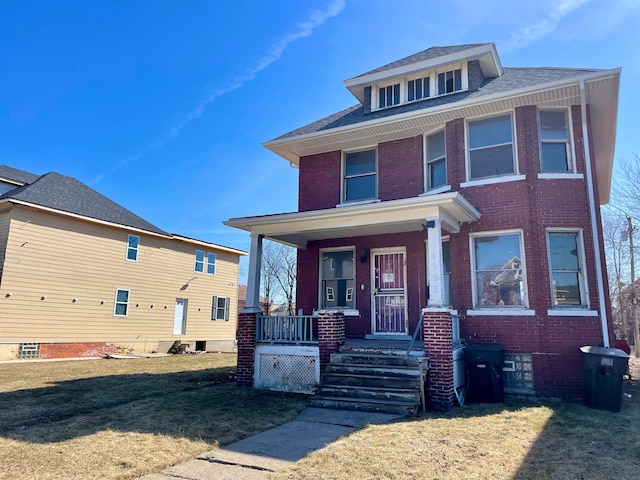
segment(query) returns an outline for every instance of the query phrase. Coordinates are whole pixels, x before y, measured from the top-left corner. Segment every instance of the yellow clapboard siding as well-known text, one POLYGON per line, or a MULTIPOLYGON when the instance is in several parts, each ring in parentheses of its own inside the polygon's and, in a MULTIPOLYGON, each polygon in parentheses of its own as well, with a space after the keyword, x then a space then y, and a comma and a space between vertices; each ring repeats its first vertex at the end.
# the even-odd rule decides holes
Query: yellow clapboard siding
POLYGON ((237 287, 239 268, 239 255, 224 251, 218 251, 187 242, 131 232, 141 237, 137 263, 126 261, 127 230, 87 222, 23 207, 15 207, 8 213, 0 214, 0 237, 4 218, 8 228, 5 262, 0 290, 0 341, 120 341, 146 339, 150 340, 181 338, 204 340, 234 340, 237 314, 237 287), (195 249, 216 252, 216 275, 193 272, 195 249), (182 336, 173 336, 175 302, 177 298, 187 299, 186 334, 182 336), (230 321, 210 321, 213 295, 230 298, 230 321), (130 290, 128 317, 113 316, 117 288, 130 290))

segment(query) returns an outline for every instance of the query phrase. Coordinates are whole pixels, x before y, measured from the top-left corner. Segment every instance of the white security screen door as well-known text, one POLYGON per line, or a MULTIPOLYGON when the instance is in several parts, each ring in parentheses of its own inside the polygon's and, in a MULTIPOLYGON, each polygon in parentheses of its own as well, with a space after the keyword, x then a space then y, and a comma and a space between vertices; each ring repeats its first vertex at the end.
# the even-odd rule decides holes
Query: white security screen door
POLYGON ((187 299, 176 299, 173 334, 176 335, 184 335, 186 330, 186 323, 187 299))
POLYGON ((404 247, 395 249, 372 250, 372 323, 372 333, 377 334, 393 334, 404 335, 408 333, 406 296, 406 257, 404 247))

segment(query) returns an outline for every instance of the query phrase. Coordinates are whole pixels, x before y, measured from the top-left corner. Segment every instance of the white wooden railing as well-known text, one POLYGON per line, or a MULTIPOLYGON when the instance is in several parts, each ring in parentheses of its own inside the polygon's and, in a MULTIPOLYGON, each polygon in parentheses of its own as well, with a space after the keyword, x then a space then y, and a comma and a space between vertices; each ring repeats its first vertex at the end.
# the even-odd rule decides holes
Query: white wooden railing
POLYGON ((318 344, 317 331, 314 331, 314 321, 318 317, 310 316, 268 316, 258 315, 256 327, 256 343, 263 343, 294 344, 318 344))

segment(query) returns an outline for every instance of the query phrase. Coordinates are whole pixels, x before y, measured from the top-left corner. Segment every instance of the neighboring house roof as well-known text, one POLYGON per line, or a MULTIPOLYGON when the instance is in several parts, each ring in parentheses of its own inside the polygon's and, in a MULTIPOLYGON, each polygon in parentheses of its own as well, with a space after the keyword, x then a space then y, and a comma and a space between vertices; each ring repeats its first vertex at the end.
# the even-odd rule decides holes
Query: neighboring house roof
POLYGON ((504 67, 502 76, 486 79, 477 91, 467 91, 406 104, 370 112, 366 112, 365 106, 358 104, 275 138, 267 143, 330 130, 337 127, 354 126, 362 122, 389 117, 408 112, 423 110, 428 114, 428 109, 439 106, 458 103, 463 100, 476 100, 480 101, 485 97, 503 94, 507 95, 509 92, 583 76, 588 74, 606 71, 598 69, 544 67, 531 68, 522 67, 504 67))
POLYGON ((9 201, 14 200, 37 206, 91 218, 164 235, 170 234, 150 223, 77 180, 57 173, 52 172, 38 177, 33 182, 0 195, 0 201, 9 201))
POLYGON ((4 165, 0 165, 0 180, 5 180, 9 181, 13 183, 26 184, 31 183, 38 179, 39 175, 34 174, 11 167, 4 165))

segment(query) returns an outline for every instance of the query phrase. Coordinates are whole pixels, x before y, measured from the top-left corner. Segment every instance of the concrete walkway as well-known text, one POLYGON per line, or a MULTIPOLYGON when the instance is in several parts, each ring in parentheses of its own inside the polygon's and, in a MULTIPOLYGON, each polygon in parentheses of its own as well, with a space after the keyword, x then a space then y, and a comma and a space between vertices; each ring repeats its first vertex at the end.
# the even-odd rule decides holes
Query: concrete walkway
POLYGON ((402 417, 398 415, 352 411, 314 408, 309 407, 300 414, 296 420, 224 447, 201 455, 194 459, 166 469, 159 473, 147 475, 139 480, 173 480, 177 479, 196 480, 229 480, 244 479, 249 480, 268 479, 271 473, 288 467, 311 452, 322 448, 338 438, 366 425, 384 423, 402 417))

